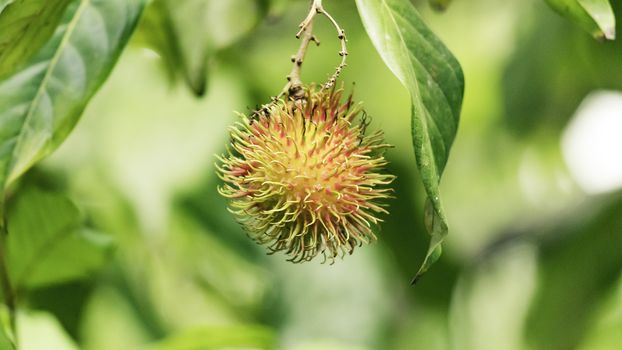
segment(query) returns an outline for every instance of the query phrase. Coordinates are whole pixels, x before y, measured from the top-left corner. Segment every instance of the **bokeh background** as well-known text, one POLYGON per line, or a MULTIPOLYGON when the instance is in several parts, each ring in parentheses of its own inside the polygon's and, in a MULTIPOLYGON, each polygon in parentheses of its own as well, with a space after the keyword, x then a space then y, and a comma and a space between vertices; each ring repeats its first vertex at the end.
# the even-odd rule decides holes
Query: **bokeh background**
MULTIPOLYGON (((24 329, 23 345, 43 349, 285 349, 290 350, 453 349, 494 350, 549 349, 616 350, 622 346, 622 91, 622 41, 600 43, 550 10, 542 0, 455 0, 446 13, 434 13, 424 1, 415 2, 426 21, 454 53, 464 68, 466 89, 460 127, 441 186, 450 229, 442 258, 415 287, 408 285, 427 249, 428 237, 422 224, 424 195, 418 176, 411 144, 409 94, 385 66, 363 29, 353 0, 325 0, 325 6, 348 32, 350 56, 341 80, 373 117, 372 127, 383 129, 394 148, 388 151, 389 171, 396 175, 395 195, 376 242, 331 265, 319 263, 290 264, 283 255, 266 256, 266 249, 251 242, 226 210, 226 201, 216 193, 215 159, 228 141, 227 128, 237 119, 233 111, 248 112, 282 90, 298 41, 293 37, 307 10, 308 1, 282 1, 266 13, 260 2, 248 0, 216 1, 209 29, 188 23, 187 32, 209 30, 217 42, 208 63, 205 96, 196 97, 149 39, 150 23, 142 22, 111 76, 90 104, 72 135, 55 154, 30 172, 21 185, 67 192, 79 206, 90 227, 109 234, 115 242, 104 268, 86 279, 35 290, 28 295, 28 304, 35 310, 24 329)), ((320 16, 314 28, 323 44, 311 47, 302 72, 305 82, 324 82, 338 62, 338 43, 329 22, 320 16)), ((613 0, 617 16, 622 19, 622 3, 613 0)))

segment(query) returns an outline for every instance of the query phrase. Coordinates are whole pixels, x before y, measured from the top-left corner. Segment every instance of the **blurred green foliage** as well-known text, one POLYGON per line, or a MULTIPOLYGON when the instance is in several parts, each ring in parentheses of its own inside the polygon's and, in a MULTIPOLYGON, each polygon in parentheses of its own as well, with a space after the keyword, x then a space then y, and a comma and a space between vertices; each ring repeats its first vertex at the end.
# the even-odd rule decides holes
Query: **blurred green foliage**
POLYGON ((13 280, 13 287, 17 293, 25 289, 35 289, 54 283, 61 283, 65 281, 87 276, 102 265, 106 260, 106 253, 111 244, 110 237, 85 228, 81 222, 78 208, 68 199, 61 195, 29 189, 20 192, 19 197, 15 199, 7 214, 8 228, 7 249, 8 253, 7 262, 10 268, 9 274, 13 280))
MULTIPOLYGON (((201 6, 216 6, 210 18, 182 21, 166 1, 152 1, 109 79, 89 104, 76 129, 52 156, 33 168, 9 190, 8 202, 9 231, 25 233, 9 237, 9 264, 18 292, 17 330, 22 349, 285 349, 290 350, 447 349, 488 350, 550 349, 615 350, 622 346, 622 207, 619 190, 599 195, 584 193, 568 171, 560 150, 560 134, 587 93, 599 89, 621 89, 620 42, 600 43, 538 2, 486 0, 456 1, 442 14, 430 11, 426 1, 416 2, 426 22, 458 57, 468 81, 459 131, 441 185, 450 229, 443 256, 414 289, 408 282, 425 257, 428 240, 422 218, 425 197, 411 148, 410 97, 382 61, 365 32, 353 1, 325 1, 325 5, 347 30, 350 55, 342 80, 373 118, 370 128, 381 128, 394 148, 388 151, 395 192, 377 242, 332 265, 286 263, 284 255, 265 255, 265 249, 251 242, 226 210, 226 201, 216 193, 215 155, 224 151, 228 128, 236 119, 233 110, 247 113, 280 91, 290 68, 289 58, 299 44, 293 36, 308 7, 307 1, 240 1, 196 1, 201 6), (38 256, 36 268, 26 268, 34 255, 38 256), (177 81, 189 80, 191 91, 177 81)), ((303 72, 304 81, 324 81, 338 62, 338 43, 328 21, 321 17, 314 28, 323 44, 310 48, 303 72)), ((5 328, 9 321, 7 308, 0 309, 0 322, 5 328)), ((0 349, 10 349, 8 340, 0 336, 0 349)), ((613 3, 618 18, 622 18, 620 2, 613 3)))
MULTIPOLYGON (((532 20, 525 28, 521 28, 516 54, 511 57, 504 75, 503 91, 505 96, 504 103, 506 107, 505 118, 511 129, 519 133, 524 134, 544 129, 559 133, 585 96, 591 91, 598 89, 622 89, 622 70, 605 68, 615 67, 619 64, 622 53, 622 42, 618 40, 603 42, 595 41, 580 30, 558 20, 554 13, 548 11, 541 5, 540 11, 535 12, 532 20)), ((622 2, 613 2, 613 8, 617 18, 622 18, 622 2)), ((618 37, 621 32, 618 26, 618 37)))

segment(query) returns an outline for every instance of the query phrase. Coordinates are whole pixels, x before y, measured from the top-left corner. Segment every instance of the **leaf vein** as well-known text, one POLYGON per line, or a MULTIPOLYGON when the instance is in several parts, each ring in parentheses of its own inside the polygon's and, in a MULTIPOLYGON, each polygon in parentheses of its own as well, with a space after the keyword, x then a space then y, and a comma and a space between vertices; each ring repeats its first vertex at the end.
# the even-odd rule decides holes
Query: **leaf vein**
POLYGON ((60 43, 49 63, 46 72, 41 81, 26 115, 18 133, 17 132, 18 138, 14 147, 12 158, 5 171, 2 187, 6 187, 13 168, 15 164, 16 157, 16 153, 23 141, 24 129, 32 117, 41 98, 47 92, 46 89, 47 83, 55 69, 62 55, 63 50, 69 41, 80 19, 82 14, 91 1, 92 0, 82 0, 72 19, 67 26, 60 43))

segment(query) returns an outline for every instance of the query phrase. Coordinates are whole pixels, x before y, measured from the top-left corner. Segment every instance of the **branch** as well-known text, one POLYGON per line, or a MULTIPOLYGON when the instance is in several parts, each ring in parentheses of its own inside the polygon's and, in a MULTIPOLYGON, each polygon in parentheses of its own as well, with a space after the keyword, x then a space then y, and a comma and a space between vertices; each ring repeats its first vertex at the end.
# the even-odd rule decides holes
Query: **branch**
POLYGON ((318 5, 316 9, 317 13, 320 13, 326 16, 335 28, 338 34, 338 39, 340 40, 341 48, 339 54, 342 58, 340 63, 331 77, 328 81, 323 87, 323 89, 327 89, 331 87, 335 84, 337 79, 341 73, 343 69, 347 64, 346 61, 348 53, 347 48, 347 40, 346 36, 345 31, 331 15, 322 7, 321 0, 317 1, 318 5))
POLYGON ((340 63, 326 83, 322 85, 322 90, 330 88, 335 84, 344 67, 346 67, 346 59, 348 54, 347 47, 347 40, 345 31, 338 23, 323 7, 322 0, 312 0, 309 12, 305 18, 300 24, 296 37, 302 39, 298 50, 295 55, 291 57, 293 66, 287 77, 288 82, 279 94, 271 98, 271 102, 263 106, 252 114, 256 116, 260 113, 268 113, 269 108, 286 95, 296 100, 302 99, 304 96, 303 84, 300 73, 306 52, 311 41, 315 42, 318 46, 320 44, 319 40, 312 34, 313 22, 316 15, 321 14, 327 17, 332 24, 336 29, 341 46, 339 54, 342 58, 340 63))
POLYGON ((339 54, 342 58, 340 63, 337 67, 335 71, 329 79, 322 87, 322 89, 327 89, 333 86, 344 68, 347 64, 346 61, 348 53, 347 48, 347 40, 345 31, 338 23, 324 8, 322 4, 322 0, 313 0, 309 12, 304 20, 299 24, 300 29, 296 35, 297 38, 303 38, 301 44, 295 56, 291 57, 294 64, 290 73, 287 77, 288 82, 283 91, 277 98, 281 96, 286 92, 295 99, 301 98, 302 90, 302 82, 300 76, 301 67, 310 41, 314 41, 318 45, 320 44, 319 40, 312 34, 313 20, 317 14, 321 14, 327 17, 337 31, 341 47, 339 54))
POLYGON ((313 39, 319 46, 319 43, 312 34, 313 20, 313 16, 311 16, 301 24, 301 28, 297 35, 298 38, 302 34, 302 39, 301 44, 295 56, 292 57, 293 66, 291 72, 287 77, 288 83, 286 89, 290 96, 296 99, 300 99, 304 94, 302 87, 303 84, 300 75, 302 64, 309 44, 313 39))

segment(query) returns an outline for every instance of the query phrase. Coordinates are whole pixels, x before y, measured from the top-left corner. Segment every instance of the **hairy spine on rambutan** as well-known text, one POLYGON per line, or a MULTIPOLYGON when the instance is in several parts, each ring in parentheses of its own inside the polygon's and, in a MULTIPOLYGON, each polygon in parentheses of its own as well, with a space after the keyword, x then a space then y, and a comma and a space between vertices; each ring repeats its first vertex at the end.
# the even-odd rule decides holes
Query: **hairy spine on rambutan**
POLYGON ((389 197, 391 190, 388 186, 395 177, 382 172, 386 162, 382 152, 389 146, 383 142, 383 133, 378 131, 366 136, 368 121, 360 105, 353 102, 352 95, 341 103, 342 91, 334 88, 317 90, 314 86, 303 88, 304 94, 295 98, 281 99, 249 117, 241 114, 241 121, 230 129, 231 144, 227 154, 219 158, 218 173, 224 183, 218 191, 230 200, 230 210, 253 239, 268 246, 271 252, 283 251, 295 262, 307 261, 320 254, 332 261, 336 256, 351 253, 355 247, 376 240, 374 229, 381 220, 377 214, 387 213, 381 200, 389 197))
POLYGON ((241 121, 230 129, 231 144, 226 155, 219 157, 218 174, 224 183, 219 189, 220 193, 229 199, 229 208, 253 239, 268 246, 271 252, 283 251, 295 262, 308 261, 320 254, 333 261, 336 256, 351 253, 355 247, 375 240, 374 228, 380 221, 378 214, 387 213, 381 200, 388 198, 391 190, 388 186, 395 177, 382 172, 386 162, 382 152, 389 146, 383 142, 383 135, 380 131, 367 135, 368 120, 360 104, 354 104, 352 96, 341 102, 343 91, 335 89, 335 83, 346 64, 347 52, 345 31, 324 8, 321 0, 312 0, 309 12, 300 25, 296 36, 301 39, 300 47, 291 59, 293 66, 287 78, 288 82, 280 94, 250 116, 241 115, 241 121), (336 30, 340 45, 341 61, 326 83, 320 86, 305 86, 299 76, 307 48, 311 42, 320 43, 312 31, 314 18, 319 14, 326 16, 336 30))

